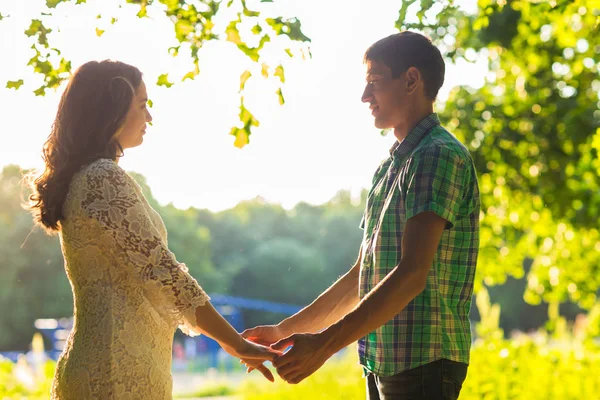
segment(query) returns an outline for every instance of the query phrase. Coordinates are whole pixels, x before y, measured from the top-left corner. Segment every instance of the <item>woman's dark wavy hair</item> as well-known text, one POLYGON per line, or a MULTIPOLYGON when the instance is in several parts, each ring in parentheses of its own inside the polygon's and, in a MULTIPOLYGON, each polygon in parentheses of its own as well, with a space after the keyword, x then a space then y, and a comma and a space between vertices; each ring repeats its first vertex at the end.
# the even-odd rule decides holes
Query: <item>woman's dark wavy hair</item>
POLYGON ((49 233, 55 233, 60 230, 60 221, 64 219, 63 206, 73 176, 83 166, 101 158, 115 159, 122 154, 122 149, 115 137, 125 121, 136 90, 142 81, 142 73, 136 67, 117 61, 106 60, 101 62, 91 61, 81 66, 72 76, 61 98, 56 116, 49 135, 43 147, 42 156, 45 163, 45 169, 39 176, 30 178, 33 193, 29 197, 28 209, 32 212, 35 222, 40 225, 49 233))

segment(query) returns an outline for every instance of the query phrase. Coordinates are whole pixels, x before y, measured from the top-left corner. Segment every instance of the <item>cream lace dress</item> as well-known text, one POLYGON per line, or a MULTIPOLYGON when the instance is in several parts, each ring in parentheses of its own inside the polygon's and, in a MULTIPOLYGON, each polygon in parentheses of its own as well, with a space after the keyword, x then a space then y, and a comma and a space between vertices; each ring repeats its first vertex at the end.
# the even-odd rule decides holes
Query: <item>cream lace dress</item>
POLYGON ((58 363, 52 387, 51 398, 63 400, 110 399, 172 399, 171 365, 173 337, 178 325, 186 334, 195 335, 195 308, 205 304, 209 299, 196 281, 168 249, 166 229, 159 215, 150 207, 136 182, 112 160, 100 159, 82 168, 73 178, 64 206, 64 216, 60 236, 66 271, 71 284, 74 298, 74 325, 58 363))

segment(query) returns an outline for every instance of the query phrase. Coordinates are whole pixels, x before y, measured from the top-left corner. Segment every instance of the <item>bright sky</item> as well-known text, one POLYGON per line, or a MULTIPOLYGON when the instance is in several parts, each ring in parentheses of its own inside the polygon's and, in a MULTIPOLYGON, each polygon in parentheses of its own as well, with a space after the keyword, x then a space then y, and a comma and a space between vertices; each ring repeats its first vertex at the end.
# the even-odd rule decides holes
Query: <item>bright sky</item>
MULTIPOLYGON (((120 163, 126 170, 139 172, 146 176, 156 198, 163 204, 171 202, 182 208, 193 206, 217 211, 231 207, 242 200, 260 196, 289 208, 301 200, 316 204, 328 201, 339 189, 350 189, 355 193, 369 185, 374 170, 392 144, 393 134, 383 138, 374 126, 368 107, 360 102, 364 81, 363 52, 373 42, 394 32, 399 2, 362 0, 277 0, 274 11, 300 18, 305 34, 311 38, 312 60, 281 58, 286 68, 285 105, 279 106, 275 93, 275 80, 266 81, 261 78, 248 82, 246 105, 262 123, 254 130, 250 144, 241 150, 234 147, 228 130, 237 122, 239 76, 250 63, 230 42, 216 42, 206 45, 200 52, 201 74, 193 81, 180 82, 179 78, 192 68, 186 56, 171 57, 166 49, 177 44, 171 22, 157 9, 149 19, 138 20, 130 5, 118 10, 114 5, 118 0, 88 0, 88 5, 60 7, 54 21, 61 30, 50 35, 53 45, 61 49, 65 57, 72 60, 74 69, 87 61, 109 58, 134 64, 143 71, 153 105, 154 124, 148 129, 143 146, 128 150, 120 163), (166 71, 177 84, 169 89, 154 86, 158 76, 166 71), (106 30, 102 37, 96 37, 96 26, 106 30), (120 19, 114 26, 109 23, 111 16, 120 19), (96 20, 98 13, 106 18, 96 20)), ((0 0, 0 12, 11 17, 0 22, 0 165, 17 164, 25 168, 41 166, 40 150, 49 132, 63 87, 40 98, 32 94, 41 82, 26 65, 32 54, 31 41, 22 33, 45 6, 43 0, 14 1, 0 0), (18 91, 4 88, 6 80, 25 79, 25 85, 18 91)), ((440 97, 444 98, 453 86, 465 84, 477 87, 484 83, 486 64, 482 62, 447 67, 446 82, 440 97)), ((278 58, 265 60, 275 65, 278 58)), ((464 1, 471 6, 474 1, 464 1)))

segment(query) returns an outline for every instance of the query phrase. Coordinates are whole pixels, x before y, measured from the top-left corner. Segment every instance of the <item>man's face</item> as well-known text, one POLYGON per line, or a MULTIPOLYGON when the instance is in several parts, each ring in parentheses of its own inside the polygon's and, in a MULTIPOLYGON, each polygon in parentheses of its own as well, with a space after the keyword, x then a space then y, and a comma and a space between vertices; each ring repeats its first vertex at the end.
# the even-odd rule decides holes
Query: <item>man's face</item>
POLYGON ((368 61, 366 64, 367 69, 366 74, 366 86, 361 99, 365 103, 369 103, 372 114, 375 118, 375 126, 380 129, 385 129, 394 128, 402 123, 406 116, 409 106, 407 101, 408 95, 403 73, 399 78, 393 79, 391 69, 382 63, 374 61, 368 61))

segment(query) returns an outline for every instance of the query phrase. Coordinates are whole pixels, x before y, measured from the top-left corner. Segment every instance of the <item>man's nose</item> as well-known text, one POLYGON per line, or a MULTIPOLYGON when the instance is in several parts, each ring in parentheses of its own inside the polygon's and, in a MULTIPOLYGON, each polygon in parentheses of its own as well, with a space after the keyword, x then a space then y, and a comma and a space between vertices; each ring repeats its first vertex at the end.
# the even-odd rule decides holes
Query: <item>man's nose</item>
POLYGON ((367 85, 365 88, 361 97, 361 101, 364 103, 370 102, 372 98, 372 94, 369 86, 367 85))

